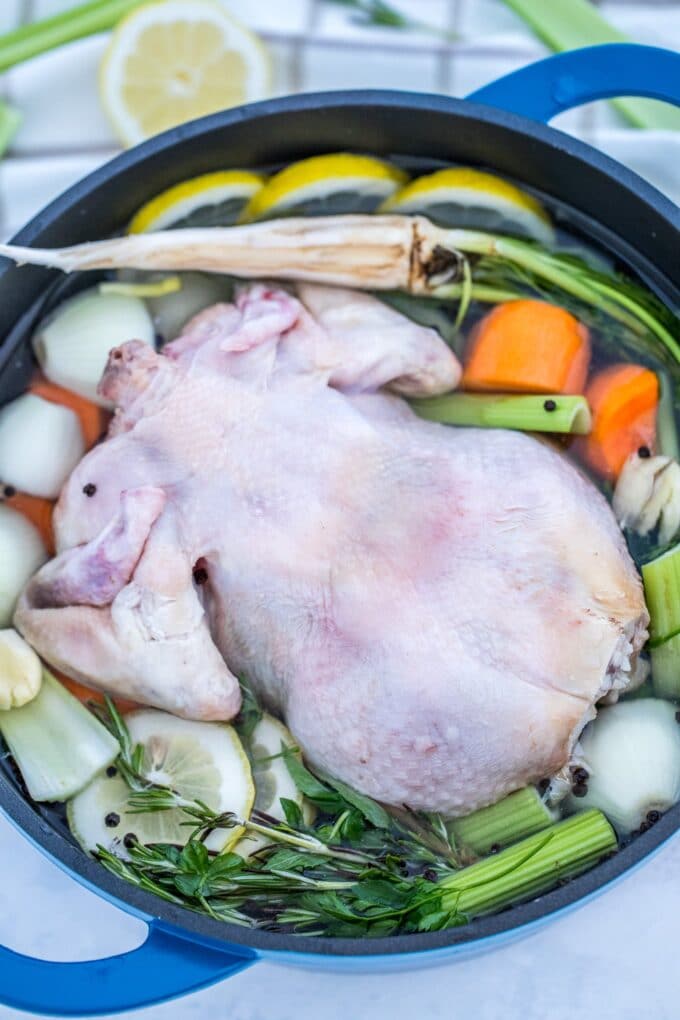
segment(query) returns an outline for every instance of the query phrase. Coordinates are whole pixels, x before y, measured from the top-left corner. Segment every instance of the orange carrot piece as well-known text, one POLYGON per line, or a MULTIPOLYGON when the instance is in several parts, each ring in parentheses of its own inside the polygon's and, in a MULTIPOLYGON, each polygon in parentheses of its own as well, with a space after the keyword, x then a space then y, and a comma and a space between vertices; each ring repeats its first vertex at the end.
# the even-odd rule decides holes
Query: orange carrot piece
POLYGON ((588 385, 585 395, 591 408, 593 419, 592 432, 587 436, 574 442, 573 449, 593 470, 608 480, 614 480, 620 472, 628 456, 641 447, 646 447, 653 452, 656 444, 656 421, 659 399, 659 383, 657 375, 649 369, 635 364, 619 363, 610 366, 595 375, 588 385))
POLYGON ((54 555, 55 549, 52 515, 54 505, 53 501, 19 492, 15 492, 10 495, 5 494, 2 501, 6 505, 24 515, 39 531, 49 555, 54 555))
MULTIPOLYGON (((104 705, 105 701, 104 694, 99 691, 92 689, 69 677, 60 671, 50 667, 50 670, 57 679, 80 701, 85 704, 89 702, 99 705, 104 705)), ((137 703, 127 699, 119 698, 111 698, 121 715, 140 707, 137 703)))
POLYGON ((588 329, 566 310, 542 301, 523 299, 498 305, 481 320, 471 334, 462 383, 464 389, 479 391, 581 394, 586 381, 590 358, 590 339, 588 329))
POLYGON ((57 385, 41 377, 37 377, 30 385, 29 392, 49 401, 62 405, 74 411, 79 419, 86 447, 90 448, 98 441, 106 427, 108 416, 106 412, 97 405, 83 397, 57 385))

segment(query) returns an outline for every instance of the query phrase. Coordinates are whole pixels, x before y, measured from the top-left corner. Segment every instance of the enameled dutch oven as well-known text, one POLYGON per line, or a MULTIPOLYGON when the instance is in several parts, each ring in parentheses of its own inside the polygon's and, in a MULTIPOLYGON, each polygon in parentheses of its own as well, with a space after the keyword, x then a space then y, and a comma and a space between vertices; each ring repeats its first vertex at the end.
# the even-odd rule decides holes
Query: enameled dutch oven
MULTIPOLYGON (((422 169, 452 162, 487 167, 547 196, 573 227, 607 248, 641 275, 671 306, 680 307, 680 210, 636 175, 580 142, 543 125, 558 113, 588 101, 622 95, 647 96, 680 104, 680 55, 654 48, 616 45, 581 50, 546 59, 492 84, 464 100, 379 90, 295 96, 226 111, 172 130, 115 159, 58 198, 13 239, 18 244, 51 247, 99 238, 120 230, 132 213, 155 193, 184 178, 223 167, 268 168, 317 153, 347 149, 385 155, 422 169)), ((0 766, 0 808, 31 842, 78 881, 149 923, 149 937, 139 949, 107 960, 68 964, 38 961, 0 947, 0 1001, 29 1011, 74 1016, 114 1012, 159 1002, 223 979, 264 958, 312 968, 359 971, 401 969, 461 959, 529 932, 557 914, 587 900, 647 858, 680 828, 680 804, 653 828, 580 878, 531 902, 449 931, 372 940, 302 937, 250 930, 214 921, 166 903, 115 878, 75 846, 60 812, 27 802, 6 762, 0 766)), ((26 339, 54 273, 43 269, 2 264, 0 280, 0 400, 22 391, 31 367, 26 339)))

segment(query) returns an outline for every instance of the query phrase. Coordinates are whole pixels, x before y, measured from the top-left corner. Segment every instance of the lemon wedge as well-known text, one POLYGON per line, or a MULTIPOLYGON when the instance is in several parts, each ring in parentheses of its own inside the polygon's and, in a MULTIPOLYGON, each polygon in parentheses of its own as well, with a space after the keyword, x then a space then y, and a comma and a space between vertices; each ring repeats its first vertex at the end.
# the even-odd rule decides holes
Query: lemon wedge
POLYGON ((456 167, 438 171, 418 178, 385 200, 378 211, 410 214, 421 213, 439 225, 460 228, 469 228, 532 238, 543 243, 554 241, 554 232, 549 216, 538 201, 509 182, 492 174, 470 168, 456 167))
POLYGON ((171 227, 197 227, 226 226, 235 223, 246 205, 263 186, 263 177, 247 171, 231 170, 204 174, 181 182, 163 191, 140 208, 131 221, 129 228, 130 234, 161 230, 171 227))
MULTIPOLYGON (((313 808, 298 789, 281 754, 282 747, 292 748, 296 746, 293 736, 283 723, 266 712, 254 729, 248 745, 248 750, 255 787, 255 808, 279 821, 285 821, 285 814, 281 805, 281 798, 285 798, 297 804, 306 823, 311 823, 314 815, 313 808)), ((233 849, 246 858, 269 842, 263 835, 249 831, 233 849)))
MULTIPOLYGON (((128 714, 126 721, 133 745, 142 744, 144 753, 141 771, 148 780, 173 789, 188 800, 199 800, 218 812, 232 811, 241 818, 249 818, 255 794, 249 762, 235 730, 227 724, 184 720, 161 711, 144 709, 128 714)), ((129 806, 130 789, 120 775, 111 768, 101 774, 68 804, 67 813, 70 829, 86 851, 94 851, 99 844, 119 856, 126 857, 126 837, 135 837, 141 844, 159 843, 185 844, 192 828, 181 823, 191 820, 180 808, 148 813, 134 813, 129 806)), ((208 849, 218 852, 229 849, 242 836, 243 828, 215 829, 205 840, 208 849)))
POLYGON ((99 83, 101 100, 114 129, 124 144, 131 145, 180 123, 229 107, 263 98, 270 89, 271 71, 268 53, 257 37, 229 15, 221 5, 211 0, 163 0, 144 5, 132 11, 114 30, 100 69, 99 83))
POLYGON ((286 215, 302 215, 306 216, 373 212, 380 204, 406 183, 408 177, 401 169, 377 158, 347 153, 338 153, 312 157, 291 164, 271 177, 264 187, 254 195, 246 207, 241 218, 243 222, 286 215))

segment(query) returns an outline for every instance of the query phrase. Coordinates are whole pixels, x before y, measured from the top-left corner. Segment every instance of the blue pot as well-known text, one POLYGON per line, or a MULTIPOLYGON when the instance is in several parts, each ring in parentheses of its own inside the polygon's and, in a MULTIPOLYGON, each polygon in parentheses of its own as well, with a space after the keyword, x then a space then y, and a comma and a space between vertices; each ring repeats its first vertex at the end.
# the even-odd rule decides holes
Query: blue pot
MULTIPOLYGON (((555 114, 589 101, 621 95, 640 95, 680 104, 680 56, 660 49, 619 44, 587 49, 549 58, 491 84, 463 101, 434 96, 369 91, 296 96, 229 111, 172 130, 113 160, 52 203, 14 239, 17 244, 51 247, 88 240, 115 232, 149 196, 185 177, 226 166, 267 167, 321 152, 346 149, 394 156, 421 165, 437 165, 437 161, 487 166, 550 197, 576 227, 626 261, 672 306, 680 306, 680 214, 678 208, 634 174, 585 145, 544 126, 555 114)), ((67 964, 38 961, 0 947, 0 1001, 9 1006, 51 1015, 78 1016, 110 1013, 156 1003, 217 982, 265 958, 308 968, 349 971, 394 970, 434 965, 486 951, 527 933, 590 898, 651 855, 680 827, 680 805, 668 812, 655 827, 580 878, 532 902, 449 931, 368 940, 307 938, 250 930, 217 922, 164 902, 115 878, 75 845, 58 810, 28 802, 5 762, 0 768, 0 808, 33 844, 81 883, 149 923, 148 940, 132 952, 106 960, 67 964)), ((25 343, 55 274, 44 269, 3 264, 0 277, 0 400, 7 400, 24 389, 30 370, 25 343)))

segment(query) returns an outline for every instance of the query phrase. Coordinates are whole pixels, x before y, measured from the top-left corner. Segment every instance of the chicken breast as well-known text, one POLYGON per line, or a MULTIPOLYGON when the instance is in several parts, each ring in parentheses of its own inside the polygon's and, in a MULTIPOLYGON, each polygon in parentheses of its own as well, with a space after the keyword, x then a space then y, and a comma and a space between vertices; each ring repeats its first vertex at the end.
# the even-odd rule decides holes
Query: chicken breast
POLYGON ((460 365, 435 332, 413 324, 368 295, 310 285, 299 285, 298 296, 257 284, 242 291, 234 305, 217 305, 200 314, 160 356, 138 341, 113 350, 100 390, 118 406, 110 437, 85 457, 62 492, 55 519, 59 555, 31 580, 18 606, 15 625, 48 661, 81 681, 193 719, 231 719, 240 706, 239 676, 246 675, 264 701, 284 718, 310 761, 381 801, 457 815, 494 801, 515 788, 554 774, 567 763, 578 735, 598 700, 628 685, 648 622, 640 581, 608 503, 580 471, 552 446, 527 435, 501 430, 454 429, 420 420, 394 391, 415 396, 446 392, 458 384, 460 365))

